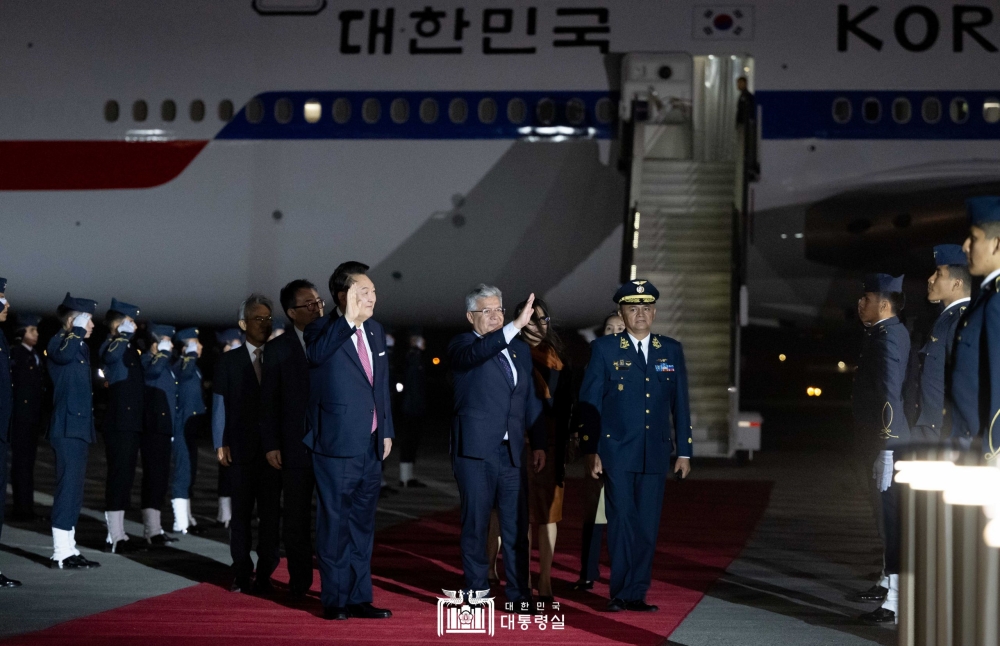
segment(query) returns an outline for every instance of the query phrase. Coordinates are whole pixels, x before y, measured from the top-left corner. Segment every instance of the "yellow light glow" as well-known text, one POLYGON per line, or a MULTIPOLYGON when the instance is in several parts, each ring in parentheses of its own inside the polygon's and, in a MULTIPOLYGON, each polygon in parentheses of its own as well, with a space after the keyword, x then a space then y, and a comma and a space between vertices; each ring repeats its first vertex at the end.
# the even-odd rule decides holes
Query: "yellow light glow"
POLYGON ((840 361, 837 365, 840 371, 844 371, 846 368, 846 364, 844 361, 840 361))
POLYGON ((1000 519, 995 518, 987 524, 984 530, 984 540, 989 547, 1000 547, 1000 519))
POLYGON ((780 362, 784 362, 786 359, 787 358, 785 354, 779 354, 778 358, 780 362))
POLYGON ((304 118, 309 123, 315 123, 320 120, 322 112, 321 104, 315 100, 309 100, 304 105, 304 118))
POLYGON ((817 387, 818 388, 814 388, 814 395, 818 397, 822 395, 822 389, 817 387))
POLYGON ((437 357, 433 357, 435 358, 432 358, 432 364, 434 365, 438 365, 441 363, 441 359, 437 357))
POLYGON ((982 506, 992 504, 1000 498, 1000 469, 989 466, 955 466, 944 485, 944 501, 949 504, 956 505, 982 506))
POLYGON ((813 387, 808 387, 806 393, 807 391, 807 395, 811 397, 815 395, 815 388, 813 387))

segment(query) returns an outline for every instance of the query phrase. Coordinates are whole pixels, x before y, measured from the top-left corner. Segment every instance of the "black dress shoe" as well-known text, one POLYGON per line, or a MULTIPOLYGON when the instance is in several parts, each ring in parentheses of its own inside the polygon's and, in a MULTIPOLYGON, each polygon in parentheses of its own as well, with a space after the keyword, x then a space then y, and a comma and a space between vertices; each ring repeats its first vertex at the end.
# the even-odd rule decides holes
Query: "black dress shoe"
POLYGON ((250 593, 252 586, 251 579, 243 577, 236 577, 230 587, 230 592, 243 593, 250 593))
POLYGON ((12 588, 21 587, 22 583, 19 581, 11 579, 0 573, 0 588, 12 588))
POLYGON ((275 591, 269 578, 257 578, 252 588, 252 594, 257 596, 268 597, 275 591))
POLYGON ((343 607, 325 607, 323 611, 323 618, 327 620, 347 620, 350 616, 347 608, 343 607))
POLYGON ((607 603, 606 610, 609 612, 617 612, 624 611, 627 606, 625 601, 621 599, 613 598, 607 603))
POLYGON ((414 488, 427 488, 428 485, 414 478, 407 481, 405 483, 401 481, 400 484, 401 487, 414 488))
POLYGON ((62 560, 61 562, 51 559, 49 564, 50 568, 59 569, 88 569, 100 567, 100 563, 93 561, 87 559, 81 555, 74 555, 62 560))
POLYGON ((153 546, 164 546, 170 543, 177 542, 177 539, 165 533, 162 533, 157 535, 147 538, 148 543, 153 546))
POLYGON ((572 585, 572 589, 581 591, 592 590, 594 586, 594 580, 585 580, 581 579, 576 582, 572 585))
POLYGON ((881 607, 871 612, 860 615, 860 620, 866 623, 882 624, 883 623, 895 623, 896 619, 896 614, 891 610, 890 610, 881 607))
POLYGON ((191 525, 183 532, 189 535, 200 536, 206 533, 205 529, 199 526, 191 525))
POLYGON ((642 600, 633 600, 631 601, 626 601, 625 604, 626 609, 630 611, 641 612, 654 612, 658 611, 658 606, 649 604, 642 600))
POLYGON ((875 585, 867 590, 858 593, 850 597, 850 600, 858 602, 884 601, 887 595, 888 589, 880 585, 875 585))
POLYGON ((376 608, 369 602, 359 604, 351 604, 347 606, 347 611, 350 617, 356 618, 379 619, 390 618, 392 614, 391 610, 376 608))

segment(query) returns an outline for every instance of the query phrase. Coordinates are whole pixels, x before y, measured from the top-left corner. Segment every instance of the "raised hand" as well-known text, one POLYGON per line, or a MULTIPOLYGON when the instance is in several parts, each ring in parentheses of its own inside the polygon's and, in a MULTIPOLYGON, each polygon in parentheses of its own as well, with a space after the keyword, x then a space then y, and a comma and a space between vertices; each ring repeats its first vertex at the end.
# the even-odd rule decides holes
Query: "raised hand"
POLYGON ((535 298, 535 296, 532 292, 527 299, 525 307, 517 318, 513 323, 515 328, 519 330, 525 327, 529 323, 531 318, 535 313, 533 305, 535 298))
POLYGON ((348 290, 345 299, 345 308, 344 317, 353 325, 357 326, 357 321, 360 315, 361 306, 360 302, 359 287, 358 283, 355 281, 348 290))

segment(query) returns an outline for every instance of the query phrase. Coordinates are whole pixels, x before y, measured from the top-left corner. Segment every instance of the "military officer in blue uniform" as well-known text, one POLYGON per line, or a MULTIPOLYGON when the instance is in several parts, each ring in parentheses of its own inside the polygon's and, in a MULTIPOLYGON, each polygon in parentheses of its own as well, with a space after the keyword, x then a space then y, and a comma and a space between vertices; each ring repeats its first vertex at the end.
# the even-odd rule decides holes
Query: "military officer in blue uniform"
MULTIPOLYGON (((7 460, 8 446, 11 440, 9 432, 13 405, 13 391, 11 377, 11 364, 10 351, 5 337, 0 331, 0 490, 5 496, 7 479, 7 460)), ((6 297, 6 279, 0 277, 0 322, 6 321, 9 314, 10 306, 6 297)), ((0 572, 0 589, 20 587, 21 583, 16 580, 10 579, 0 572)), ((0 536, 2 536, 4 517, 4 502, 0 498, 0 536)))
POLYGON ((177 540, 163 531, 161 521, 161 511, 167 492, 170 473, 171 450, 178 416, 177 388, 178 382, 171 369, 171 361, 175 328, 168 325, 152 325, 151 329, 154 345, 142 358, 145 382, 144 427, 141 448, 143 474, 141 502, 145 538, 150 545, 163 545, 177 540))
POLYGON ((174 338, 180 349, 180 354, 173 364, 172 369, 178 380, 177 406, 178 411, 173 444, 173 476, 171 496, 174 515, 173 531, 183 533, 201 533, 191 511, 191 502, 197 467, 197 440, 202 430, 206 409, 202 392, 202 376, 197 364, 202 352, 202 344, 198 341, 198 328, 187 328, 177 332, 174 338))
POLYGON ((917 384, 915 408, 917 416, 911 427, 911 441, 915 444, 930 446, 936 445, 949 438, 950 432, 945 415, 945 386, 946 366, 951 362, 953 345, 959 323, 970 302, 971 280, 967 265, 967 260, 961 246, 956 244, 945 244, 934 247, 935 272, 928 280, 928 300, 942 305, 943 309, 935 321, 925 344, 918 352, 919 370, 917 384))
POLYGON ((10 435, 11 465, 11 481, 13 497, 13 517, 19 520, 34 520, 34 470, 39 439, 43 434, 48 390, 45 366, 41 353, 37 350, 39 315, 21 314, 17 318, 14 344, 10 352, 13 389, 13 406, 10 435))
POLYGON ((108 387, 108 402, 103 424, 107 463, 105 502, 106 510, 105 514, 108 532, 106 539, 105 551, 117 553, 135 550, 135 544, 130 542, 124 528, 124 515, 130 504, 138 457, 143 423, 144 377, 139 350, 132 341, 140 311, 137 306, 113 298, 104 321, 111 332, 99 349, 100 364, 108 387))
POLYGON ((591 345, 591 358, 580 389, 581 452, 586 455, 589 474, 595 478, 604 475, 611 571, 609 611, 655 611, 659 608, 644 601, 650 584, 666 480, 672 454, 676 448, 677 459, 673 471, 686 478, 692 454, 692 433, 685 362, 680 342, 649 331, 655 319, 658 291, 648 280, 627 281, 614 296, 627 331, 596 339, 591 345))
POLYGON ((87 559, 76 549, 75 528, 82 506, 89 447, 96 439, 92 406, 92 376, 89 350, 85 340, 92 334, 94 327, 92 319, 98 303, 93 300, 73 297, 68 293, 56 313, 64 327, 50 340, 47 350, 48 367, 53 383, 53 412, 50 425, 49 438, 55 457, 56 484, 51 517, 54 552, 50 562, 50 567, 64 569, 86 569, 96 567, 100 564, 87 559))
POLYGON ((877 526, 884 543, 885 563, 883 576, 879 584, 861 594, 861 598, 870 599, 885 594, 883 606, 862 616, 863 621, 881 623, 894 621, 898 607, 899 581, 899 486, 892 486, 893 466, 893 449, 909 442, 910 433, 903 406, 902 395, 910 347, 909 333, 897 317, 906 302, 902 293, 904 276, 894 277, 887 274, 869 274, 864 279, 862 296, 858 302, 858 315, 865 329, 852 391, 852 406, 858 455, 863 469, 872 469, 870 487, 877 526))
POLYGON ((966 312, 956 335, 954 357, 948 394, 954 403, 952 436, 962 448, 977 449, 977 441, 981 441, 983 455, 988 462, 995 461, 1000 450, 1000 429, 996 423, 1000 410, 1000 299, 996 296, 1000 287, 1000 196, 984 196, 968 199, 966 204, 970 227, 969 234, 963 246, 967 257, 969 273, 982 280, 980 291, 966 312), (989 358, 986 366, 979 365, 984 357, 989 358))

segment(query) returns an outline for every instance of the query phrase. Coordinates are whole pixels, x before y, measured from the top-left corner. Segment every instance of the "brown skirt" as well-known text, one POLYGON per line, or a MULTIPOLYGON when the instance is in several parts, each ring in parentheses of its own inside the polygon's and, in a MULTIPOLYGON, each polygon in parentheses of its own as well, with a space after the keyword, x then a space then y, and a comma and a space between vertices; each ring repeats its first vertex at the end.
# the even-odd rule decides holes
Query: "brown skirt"
POLYGON ((530 524, 542 524, 555 523, 562 520, 562 514, 564 487, 556 484, 556 472, 554 444, 554 433, 550 432, 550 445, 546 452, 546 463, 541 472, 535 473, 531 459, 531 451, 529 446, 527 468, 529 520, 530 524))

